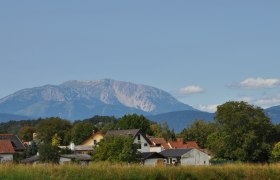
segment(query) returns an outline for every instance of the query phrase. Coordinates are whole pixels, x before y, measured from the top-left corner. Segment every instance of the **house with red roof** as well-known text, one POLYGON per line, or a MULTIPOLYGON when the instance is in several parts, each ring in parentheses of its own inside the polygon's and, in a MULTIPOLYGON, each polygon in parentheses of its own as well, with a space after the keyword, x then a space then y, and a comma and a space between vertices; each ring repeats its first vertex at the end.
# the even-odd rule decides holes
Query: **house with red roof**
POLYGON ((164 150, 171 149, 183 149, 194 148, 199 150, 201 149, 198 145, 196 141, 184 141, 183 138, 177 138, 176 140, 172 141, 167 141, 163 138, 155 138, 149 137, 149 138, 152 143, 151 148, 150 146, 150 151, 153 152, 160 152, 164 150))
POLYGON ((6 162, 13 161, 13 155, 15 152, 15 151, 12 145, 11 141, 7 140, 0 140, 0 162, 3 163, 1 162, 6 162))
POLYGON ((11 134, 0 134, 0 162, 1 162, 13 161, 13 156, 15 153, 22 152, 24 151, 25 147, 21 141, 18 137, 17 135, 11 134))

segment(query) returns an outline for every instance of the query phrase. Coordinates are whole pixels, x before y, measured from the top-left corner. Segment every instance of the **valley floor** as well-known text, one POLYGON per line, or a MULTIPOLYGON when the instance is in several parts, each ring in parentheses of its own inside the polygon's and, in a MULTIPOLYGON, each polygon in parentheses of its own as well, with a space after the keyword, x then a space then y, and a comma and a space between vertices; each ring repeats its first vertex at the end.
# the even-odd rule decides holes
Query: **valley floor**
POLYGON ((138 165, 119 164, 99 163, 95 163, 87 166, 75 165, 26 165, 4 164, 0 165, 0 179, 21 179, 19 180, 28 179, 57 179, 61 180, 66 179, 114 179, 158 179, 162 180, 167 179, 211 179, 215 180, 222 179, 250 179, 254 180, 273 179, 280 179, 280 164, 263 165, 259 164, 238 164, 228 165, 206 166, 187 166, 167 167, 163 166, 153 167, 149 167, 138 165))

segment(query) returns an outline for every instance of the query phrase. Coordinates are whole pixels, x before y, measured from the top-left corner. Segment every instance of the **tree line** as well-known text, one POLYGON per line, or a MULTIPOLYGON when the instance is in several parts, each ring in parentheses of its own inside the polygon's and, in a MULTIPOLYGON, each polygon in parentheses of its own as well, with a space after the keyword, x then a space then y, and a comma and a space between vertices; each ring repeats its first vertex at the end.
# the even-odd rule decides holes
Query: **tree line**
MULTIPOLYGON (((18 135, 25 141, 30 141, 34 132, 38 133, 36 139, 46 144, 59 145, 69 145, 70 141, 76 144, 80 144, 91 134, 93 130, 105 132, 109 130, 118 129, 131 129, 140 128, 146 134, 156 137, 163 137, 167 140, 173 140, 178 137, 182 137, 186 140, 197 141, 200 147, 208 149, 214 159, 248 162, 265 162, 276 161, 280 159, 280 125, 274 125, 261 108, 249 104, 245 102, 231 101, 219 106, 215 115, 214 122, 209 122, 202 120, 197 120, 186 128, 181 132, 176 134, 174 130, 170 130, 167 123, 158 124, 149 120, 145 116, 133 114, 126 115, 119 119, 114 117, 102 116, 96 116, 92 118, 72 123, 66 120, 55 117, 35 120, 33 124, 29 122, 18 131, 18 135)), ((114 143, 123 144, 123 147, 128 147, 125 144, 131 141, 127 139, 111 141, 109 139, 103 141, 101 147, 97 152, 109 153, 108 148, 113 146, 114 143), (103 147, 107 147, 107 152, 103 150, 103 147), (110 146, 106 142, 110 142, 110 146)), ((99 154, 99 159, 103 160, 105 156, 114 159, 114 157, 99 154)), ((128 148, 123 152, 132 152, 128 148)), ((120 159, 126 159, 129 157, 124 157, 120 159)))

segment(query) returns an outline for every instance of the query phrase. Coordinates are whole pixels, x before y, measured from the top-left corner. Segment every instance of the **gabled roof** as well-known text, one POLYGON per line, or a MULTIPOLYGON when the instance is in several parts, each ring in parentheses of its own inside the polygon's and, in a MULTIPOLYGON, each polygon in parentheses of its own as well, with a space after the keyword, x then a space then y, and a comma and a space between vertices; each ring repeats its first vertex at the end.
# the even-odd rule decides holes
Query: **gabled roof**
POLYGON ((75 146, 74 150, 77 151, 93 151, 94 150, 93 146, 89 145, 79 145, 75 146))
POLYGON ((128 129, 124 130, 113 130, 107 131, 106 136, 105 134, 105 138, 107 136, 130 136, 134 138, 139 134, 141 134, 149 144, 153 144, 152 143, 146 136, 147 135, 144 135, 140 129, 128 129))
POLYGON ((105 135, 105 134, 99 131, 98 132, 94 132, 85 139, 81 144, 82 144, 90 139, 93 139, 96 135, 100 135, 103 136, 104 139, 105 135))
POLYGON ((140 154, 141 159, 144 160, 149 159, 160 158, 164 158, 166 157, 161 154, 156 152, 144 152, 140 154))
POLYGON ((11 134, 0 134, 0 140, 10 140, 11 143, 15 151, 20 151, 25 149, 25 147, 21 141, 18 137, 17 135, 11 134))
POLYGON ((32 156, 28 158, 24 159, 19 162, 23 163, 32 163, 38 161, 39 161, 39 155, 36 155, 32 156))
POLYGON ((111 130, 107 131, 106 136, 112 135, 115 136, 123 135, 128 136, 132 136, 133 138, 136 137, 137 134, 139 133, 140 129, 128 129, 124 130, 111 130))
POLYGON ((15 151, 10 140, 0 140, 0 154, 11 154, 15 153, 15 151))
POLYGON ((193 148, 200 149, 200 148, 196 142, 197 141, 188 141, 184 142, 183 139, 184 138, 177 138, 177 140, 175 141, 170 141, 169 143, 172 149, 188 148, 193 148))
POLYGON ((89 155, 87 154, 66 154, 59 156, 62 157, 67 158, 83 161, 91 161, 92 159, 93 158, 89 155))
POLYGON ((180 157, 193 149, 194 148, 188 148, 186 149, 168 149, 161 152, 159 153, 162 155, 166 157, 180 157))

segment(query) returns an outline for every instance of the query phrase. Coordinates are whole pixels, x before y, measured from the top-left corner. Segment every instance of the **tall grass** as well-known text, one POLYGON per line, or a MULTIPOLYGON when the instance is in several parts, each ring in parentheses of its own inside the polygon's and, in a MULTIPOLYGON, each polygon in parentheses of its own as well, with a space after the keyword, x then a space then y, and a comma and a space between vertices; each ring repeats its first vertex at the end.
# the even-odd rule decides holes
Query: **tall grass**
POLYGON ((260 180, 267 179, 280 179, 280 164, 265 165, 247 164, 222 165, 214 166, 179 166, 175 167, 167 166, 149 167, 138 165, 119 164, 99 163, 93 163, 88 166, 83 166, 75 164, 69 165, 43 165, 45 164, 37 165, 26 165, 4 164, 0 165, 0 179, 18 179, 22 180, 39 179, 41 180, 56 179, 62 180, 67 179, 102 179, 119 179, 123 180, 130 179, 156 179, 160 180, 169 179, 189 179, 193 180, 200 179, 209 179, 213 180, 226 179, 237 179, 235 180, 244 179, 260 180))

